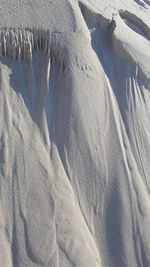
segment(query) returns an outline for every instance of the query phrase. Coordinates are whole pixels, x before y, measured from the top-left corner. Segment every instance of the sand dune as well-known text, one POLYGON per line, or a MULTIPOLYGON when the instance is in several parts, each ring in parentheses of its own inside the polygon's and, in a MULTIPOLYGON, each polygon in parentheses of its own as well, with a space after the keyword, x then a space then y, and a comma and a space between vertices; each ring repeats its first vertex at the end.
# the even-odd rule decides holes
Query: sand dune
POLYGON ((148 267, 150 263, 150 170, 149 166, 150 158, 150 45, 150 23, 149 19, 150 5, 149 0, 141 1, 98 1, 89 0, 77 1, 57 0, 7 1, 0 1, 0 113, 0 237, 1 241, 0 256, 0 267, 33 267, 37 266, 54 267, 132 267, 148 267))

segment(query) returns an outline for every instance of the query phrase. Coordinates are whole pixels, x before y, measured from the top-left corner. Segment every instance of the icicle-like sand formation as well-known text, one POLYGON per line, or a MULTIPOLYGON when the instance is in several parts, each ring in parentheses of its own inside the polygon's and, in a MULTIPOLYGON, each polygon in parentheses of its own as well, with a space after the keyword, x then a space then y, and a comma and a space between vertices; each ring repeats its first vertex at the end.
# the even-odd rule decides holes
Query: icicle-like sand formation
POLYGON ((16 60, 27 59, 31 62, 32 59, 32 55, 33 51, 43 50, 44 53, 50 54, 50 51, 52 47, 52 41, 53 37, 50 35, 50 31, 45 31, 41 29, 39 29, 33 28, 34 29, 26 28, 17 28, 19 29, 11 28, 2 28, 4 29, 0 29, 0 56, 9 56, 16 60))

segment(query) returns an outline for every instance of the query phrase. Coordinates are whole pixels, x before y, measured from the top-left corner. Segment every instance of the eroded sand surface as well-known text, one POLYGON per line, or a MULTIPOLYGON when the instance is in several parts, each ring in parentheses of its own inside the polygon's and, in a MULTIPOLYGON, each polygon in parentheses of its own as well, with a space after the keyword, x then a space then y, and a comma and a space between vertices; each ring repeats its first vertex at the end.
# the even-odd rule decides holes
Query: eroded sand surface
POLYGON ((150 144, 150 0, 107 1, 97 0, 70 1, 66 0, 31 0, 10 1, 0 1, 0 241, 0 267, 109 267, 146 267, 150 266, 150 144))

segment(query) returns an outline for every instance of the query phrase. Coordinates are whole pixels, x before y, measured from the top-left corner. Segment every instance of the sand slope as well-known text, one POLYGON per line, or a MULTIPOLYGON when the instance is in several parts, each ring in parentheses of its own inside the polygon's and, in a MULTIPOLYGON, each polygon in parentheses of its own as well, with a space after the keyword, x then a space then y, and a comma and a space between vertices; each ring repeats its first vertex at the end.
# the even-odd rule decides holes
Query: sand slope
POLYGON ((82 1, 14 1, 0 1, 1 12, 0 23, 0 180, 0 237, 1 241, 0 256, 0 267, 24 267, 28 266, 63 267, 132 267, 148 267, 150 263, 150 201, 149 197, 150 189, 150 170, 149 166, 150 158, 150 67, 150 23, 149 18, 150 4, 148 0, 132 1, 101 1, 86 0, 82 1))

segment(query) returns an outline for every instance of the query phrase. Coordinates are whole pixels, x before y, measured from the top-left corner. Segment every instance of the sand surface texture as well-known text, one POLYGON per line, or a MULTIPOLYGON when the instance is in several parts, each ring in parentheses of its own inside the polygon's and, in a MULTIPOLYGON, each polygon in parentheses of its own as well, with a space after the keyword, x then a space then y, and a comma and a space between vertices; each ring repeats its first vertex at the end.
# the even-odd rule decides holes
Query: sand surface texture
POLYGON ((117 0, 111 1, 91 0, 22 0, 0 0, 0 267, 150 267, 150 99, 150 0, 117 0))

